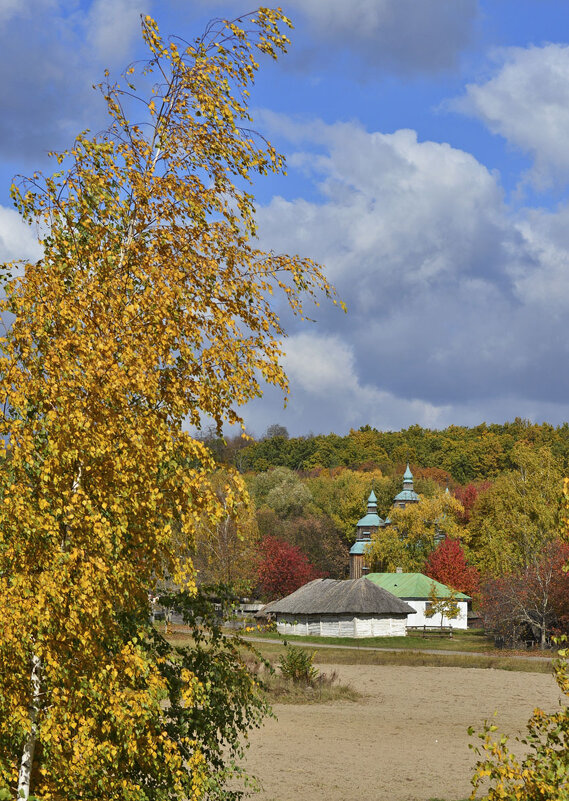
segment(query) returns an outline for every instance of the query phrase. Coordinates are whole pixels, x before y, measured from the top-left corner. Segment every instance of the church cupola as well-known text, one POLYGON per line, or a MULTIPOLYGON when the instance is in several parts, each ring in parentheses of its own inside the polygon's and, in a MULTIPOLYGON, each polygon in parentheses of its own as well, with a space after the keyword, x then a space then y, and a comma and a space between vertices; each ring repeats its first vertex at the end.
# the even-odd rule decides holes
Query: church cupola
POLYGON ((409 503, 417 503, 420 499, 418 494, 414 491, 413 482, 413 476, 410 470, 409 464, 408 463, 403 478, 403 489, 394 499, 394 505, 404 509, 409 503))
POLYGON ((366 564, 365 557, 366 548, 371 541, 372 535, 377 532, 379 528, 385 526, 385 521, 377 514, 377 500, 373 488, 367 500, 367 512, 365 516, 358 521, 356 529, 356 541, 350 550, 350 579, 359 578, 370 570, 366 564))

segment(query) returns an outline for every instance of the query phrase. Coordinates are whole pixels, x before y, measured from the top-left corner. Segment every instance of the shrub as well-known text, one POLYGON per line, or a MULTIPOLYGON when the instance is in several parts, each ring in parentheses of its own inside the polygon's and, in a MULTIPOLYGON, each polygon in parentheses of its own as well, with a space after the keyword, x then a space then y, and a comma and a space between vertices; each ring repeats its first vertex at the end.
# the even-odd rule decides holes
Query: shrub
POLYGON ((284 653, 280 658, 280 667, 282 675, 291 680, 293 683, 300 684, 312 685, 318 677, 319 672, 313 663, 315 652, 310 653, 301 648, 287 645, 284 653))
MULTIPOLYGON (((537 708, 527 723, 527 735, 523 738, 516 738, 529 752, 520 760, 509 749, 506 734, 496 739, 497 726, 485 722, 484 731, 477 736, 483 741, 480 747, 471 746, 479 757, 472 783, 474 788, 470 799, 474 799, 483 782, 489 780, 490 786, 482 801, 569 801, 569 760, 568 753, 569 731, 569 708, 561 705, 558 711, 549 714, 537 708)), ((555 678, 562 692, 569 697, 569 650, 559 650, 560 659, 554 662, 555 678)), ((471 727, 468 734, 474 734, 471 727)))

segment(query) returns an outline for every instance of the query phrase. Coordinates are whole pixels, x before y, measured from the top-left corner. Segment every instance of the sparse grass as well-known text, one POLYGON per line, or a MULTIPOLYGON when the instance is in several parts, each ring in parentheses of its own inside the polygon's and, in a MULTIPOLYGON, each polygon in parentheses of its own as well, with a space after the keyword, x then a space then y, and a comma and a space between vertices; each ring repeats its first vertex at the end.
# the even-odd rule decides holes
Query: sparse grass
MULTIPOLYGON (((326 673, 320 671, 312 684, 295 684, 281 675, 278 663, 285 650, 284 643, 255 643, 255 648, 272 667, 272 672, 266 668, 252 652, 245 650, 242 657, 252 673, 258 676, 259 680, 265 688, 270 703, 296 704, 301 703, 322 703, 345 700, 356 701, 361 699, 362 695, 349 685, 339 683, 337 673, 333 671, 326 673)), ((181 626, 174 626, 166 637, 172 645, 182 647, 192 646, 193 638, 190 633, 181 626)))
MULTIPOLYGON (((338 648, 318 648, 318 643, 310 643, 311 650, 317 650, 315 661, 319 664, 403 665, 413 666, 452 667, 507 670, 536 673, 551 673, 551 665, 549 661, 521 659, 511 656, 499 656, 493 653, 487 655, 465 654, 449 654, 444 652, 429 654, 412 651, 379 651, 338 648)), ((269 642, 257 642, 256 646, 262 655, 270 661, 276 663, 284 647, 281 643, 269 642)))
MULTIPOLYGON (((505 670, 535 673, 551 673, 551 662, 537 659, 524 659, 518 654, 492 650, 481 646, 484 641, 493 642, 482 633, 475 631, 460 632, 451 640, 424 640, 420 637, 368 638, 357 640, 349 638, 323 638, 285 637, 286 641, 305 644, 317 652, 315 661, 320 664, 405 665, 412 666, 455 667, 505 670), (342 648, 318 647, 322 645, 351 646, 342 648), (404 650, 396 651, 388 648, 404 648, 400 643, 406 641, 404 650), (439 653, 421 653, 419 649, 426 649, 439 653), (383 650, 366 650, 365 646, 379 648, 383 650), (450 654, 448 650, 463 651, 459 654, 450 654), (438 647, 433 643, 444 643, 446 647, 438 647), (477 647, 470 647, 474 643, 481 644, 477 647), (463 647, 451 647, 460 643, 463 647)), ((252 644, 270 663, 277 664, 285 646, 282 641, 275 641, 278 637, 277 633, 271 632, 264 635, 256 633, 250 635, 261 639, 252 644)), ((193 637, 180 626, 174 626, 167 639, 174 645, 183 646, 191 645, 193 637)), ((556 652, 547 652, 539 655, 556 656, 556 652)))
MULTIPOLYGON (((494 650, 493 638, 488 636, 481 630, 468 630, 466 631, 454 631, 452 639, 447 634, 442 636, 434 631, 428 633, 426 637, 415 633, 406 636, 394 637, 378 637, 360 638, 338 637, 325 637, 290 635, 286 635, 285 639, 292 642, 299 642, 316 645, 321 644, 341 645, 359 648, 369 647, 388 648, 400 648, 408 650, 426 649, 433 650, 453 650, 469 652, 484 652, 494 650)), ((274 639, 279 636, 273 631, 250 631, 250 636, 263 639, 274 639)))
POLYGON ((336 671, 329 673, 320 673, 317 679, 311 684, 296 684, 278 673, 264 675, 263 680, 269 702, 273 704, 277 703, 281 704, 322 703, 341 701, 359 701, 363 696, 350 685, 339 683, 336 671))
MULTIPOLYGON (((270 704, 305 704, 324 703, 338 701, 359 701, 363 696, 350 685, 340 683, 336 671, 324 672, 316 668, 310 673, 310 678, 304 681, 295 681, 282 673, 282 665, 276 664, 276 660, 269 659, 264 655, 270 663, 270 667, 263 663, 250 652, 246 652, 243 656, 251 672, 256 675, 266 694, 270 704)), ((282 657, 285 652, 283 648, 278 656, 282 657)))

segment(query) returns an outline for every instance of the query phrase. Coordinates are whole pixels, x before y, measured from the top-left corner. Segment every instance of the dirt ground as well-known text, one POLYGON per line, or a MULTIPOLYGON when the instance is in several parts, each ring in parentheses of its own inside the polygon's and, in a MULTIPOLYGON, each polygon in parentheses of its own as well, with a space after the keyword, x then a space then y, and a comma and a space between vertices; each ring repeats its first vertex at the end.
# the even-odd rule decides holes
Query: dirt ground
POLYGON ((361 701, 306 705, 276 705, 277 720, 269 719, 262 728, 251 733, 247 762, 248 770, 262 781, 262 792, 254 797, 261 801, 353 801, 360 798, 372 801, 424 801, 433 798, 455 801, 469 797, 475 756, 467 744, 476 740, 467 735, 470 724, 479 730, 484 720, 498 713, 494 721, 502 733, 521 734, 535 706, 551 711, 555 709, 561 696, 553 679, 550 675, 474 669, 386 666, 324 665, 322 671, 337 670, 342 682, 350 684, 365 695, 361 701))

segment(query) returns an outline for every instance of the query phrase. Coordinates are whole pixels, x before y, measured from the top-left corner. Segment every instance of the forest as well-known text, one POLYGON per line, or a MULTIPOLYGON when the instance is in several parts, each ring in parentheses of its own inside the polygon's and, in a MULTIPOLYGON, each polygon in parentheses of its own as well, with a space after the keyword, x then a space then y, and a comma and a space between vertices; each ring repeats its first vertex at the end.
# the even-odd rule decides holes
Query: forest
POLYGON ((366 500, 372 488, 377 498, 379 515, 390 522, 374 535, 366 557, 371 570, 390 572, 399 567, 408 572, 422 572, 473 598, 473 609, 481 614, 487 627, 506 642, 532 639, 545 646, 552 634, 569 631, 569 578, 562 568, 569 558, 569 546, 566 541, 564 480, 569 468, 569 424, 558 427, 517 419, 510 423, 430 430, 416 426, 397 432, 381 432, 367 425, 344 436, 333 434, 290 438, 285 427, 272 424, 261 438, 232 437, 223 440, 212 428, 201 437, 218 462, 216 491, 221 502, 239 472, 246 483, 250 499, 213 527, 205 520, 196 544, 196 565, 201 582, 225 582, 241 593, 268 599, 283 596, 316 577, 348 578, 349 547, 354 543, 356 522, 365 514, 366 500), (393 499, 402 487, 402 475, 409 463, 420 502, 403 509, 393 508, 393 499))

